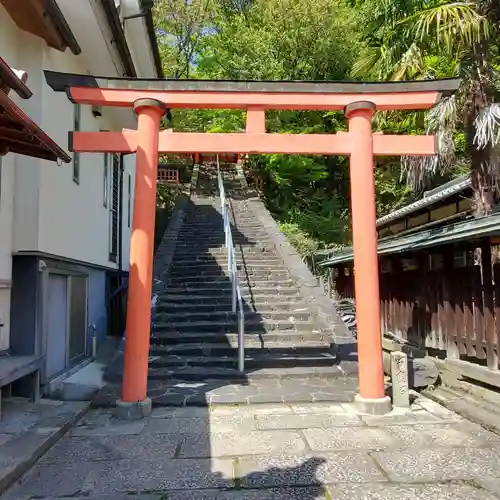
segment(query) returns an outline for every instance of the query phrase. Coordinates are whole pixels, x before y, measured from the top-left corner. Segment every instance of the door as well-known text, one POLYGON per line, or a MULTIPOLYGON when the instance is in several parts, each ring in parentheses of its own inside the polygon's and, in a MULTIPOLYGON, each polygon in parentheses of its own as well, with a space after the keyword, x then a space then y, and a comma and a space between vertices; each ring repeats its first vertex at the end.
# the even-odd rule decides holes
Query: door
POLYGON ((87 277, 83 276, 70 276, 70 295, 69 350, 68 354, 70 365, 86 354, 87 315, 87 277))
POLYGON ((47 328, 46 357, 46 378, 49 379, 66 368, 67 358, 68 308, 68 281, 67 276, 63 275, 50 273, 48 277, 47 328))

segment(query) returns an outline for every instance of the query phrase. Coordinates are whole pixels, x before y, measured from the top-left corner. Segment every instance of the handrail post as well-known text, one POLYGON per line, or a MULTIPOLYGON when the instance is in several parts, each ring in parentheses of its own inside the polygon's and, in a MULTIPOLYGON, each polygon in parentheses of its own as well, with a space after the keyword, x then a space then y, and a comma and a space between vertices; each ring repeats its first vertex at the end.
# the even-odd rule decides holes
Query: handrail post
MULTIPOLYGON (((245 368, 245 362, 244 339, 244 313, 242 309, 240 309, 238 316, 238 368, 240 372, 244 372, 245 368)), ((239 306, 241 307, 241 302, 239 306)))
POLYGON ((236 314, 237 308, 237 282, 235 274, 234 266, 233 265, 232 272, 233 277, 232 280, 232 312, 236 314))
POLYGON ((238 370, 244 373, 245 365, 244 325, 245 317, 243 307, 243 301, 241 295, 234 243, 232 236, 230 221, 229 208, 225 193, 223 178, 220 170, 219 155, 217 155, 217 176, 221 207, 221 213, 223 221, 223 226, 228 264, 228 272, 231 283, 232 298, 231 303, 231 309, 233 313, 237 313, 238 334, 238 370))

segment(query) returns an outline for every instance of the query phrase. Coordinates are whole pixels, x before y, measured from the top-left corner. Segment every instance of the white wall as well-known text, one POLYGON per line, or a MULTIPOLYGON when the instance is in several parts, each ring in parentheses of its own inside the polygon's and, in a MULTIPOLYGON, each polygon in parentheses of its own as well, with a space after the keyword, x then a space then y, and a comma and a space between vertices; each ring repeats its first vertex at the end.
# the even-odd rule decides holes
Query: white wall
MULTIPOLYGON (((80 183, 73 182, 73 167, 71 163, 59 166, 55 163, 12 154, 2 157, 2 169, 0 205, 0 320, 5 325, 0 330, 0 350, 8 348, 10 303, 10 282, 12 274, 12 252, 37 251, 110 268, 117 268, 117 264, 109 261, 110 237, 111 164, 108 165, 108 206, 104 207, 104 154, 80 154, 80 183)), ((108 68, 107 75, 115 77, 119 69, 107 44, 108 32, 98 23, 79 22, 66 4, 67 0, 59 0, 61 7, 68 7, 68 21, 84 51, 80 56, 73 55, 68 48, 64 53, 48 47, 42 39, 18 29, 0 4, 0 39, 1 55, 11 66, 28 72, 28 86, 33 92, 32 99, 24 100, 12 92, 11 97, 57 144, 67 151, 69 130, 73 130, 74 107, 65 94, 53 92, 44 80, 43 69, 76 73, 92 73, 99 66, 108 68), (103 50, 86 50, 98 40, 103 50), (100 38, 92 35, 93 30, 99 30, 100 38)), ((83 106, 81 128, 86 131, 117 130, 134 126, 135 120, 130 110, 104 109, 104 116, 96 119, 92 115, 90 107, 83 106)), ((130 226, 132 222, 133 201, 135 180, 135 155, 125 155, 124 160, 122 214, 123 243, 122 260, 124 271, 129 268, 130 234, 128 204, 128 178, 131 177, 130 226)), ((138 40, 138 32, 130 33, 129 45, 141 75, 151 77, 155 74, 150 52, 146 57, 138 57, 146 40, 138 40)), ((97 8, 96 0, 90 0, 85 15, 97 8)))

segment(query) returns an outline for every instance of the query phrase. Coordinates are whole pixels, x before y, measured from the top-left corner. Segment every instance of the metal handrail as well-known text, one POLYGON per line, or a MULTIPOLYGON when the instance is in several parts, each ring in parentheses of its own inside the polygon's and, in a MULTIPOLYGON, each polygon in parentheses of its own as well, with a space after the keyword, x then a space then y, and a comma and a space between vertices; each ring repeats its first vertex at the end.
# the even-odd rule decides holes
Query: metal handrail
POLYGON ((217 174, 219 191, 225 238, 225 246, 227 251, 228 265, 228 270, 232 286, 232 313, 238 312, 238 371, 244 372, 245 357, 244 330, 245 317, 236 261, 234 245, 230 223, 228 202, 226 197, 224 185, 220 169, 219 156, 217 154, 217 174))

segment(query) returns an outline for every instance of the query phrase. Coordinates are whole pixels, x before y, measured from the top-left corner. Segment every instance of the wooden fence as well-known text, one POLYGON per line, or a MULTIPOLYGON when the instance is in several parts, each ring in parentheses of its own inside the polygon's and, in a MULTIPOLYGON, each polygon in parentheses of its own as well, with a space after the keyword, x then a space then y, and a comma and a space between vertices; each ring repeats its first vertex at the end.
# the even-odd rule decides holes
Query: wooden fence
MULTIPOLYGON (((392 334, 420 348, 425 348, 435 356, 468 361, 484 366, 492 370, 499 370, 498 352, 500 343, 500 262, 497 257, 496 247, 492 247, 489 241, 482 243, 475 242, 460 246, 449 245, 417 252, 380 257, 380 291, 382 332, 392 334)), ((354 275, 352 262, 336 265, 331 271, 330 279, 333 284, 336 295, 342 298, 354 298, 354 275)))

